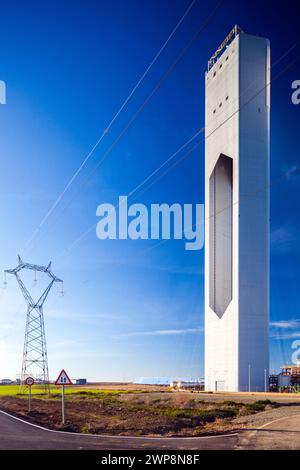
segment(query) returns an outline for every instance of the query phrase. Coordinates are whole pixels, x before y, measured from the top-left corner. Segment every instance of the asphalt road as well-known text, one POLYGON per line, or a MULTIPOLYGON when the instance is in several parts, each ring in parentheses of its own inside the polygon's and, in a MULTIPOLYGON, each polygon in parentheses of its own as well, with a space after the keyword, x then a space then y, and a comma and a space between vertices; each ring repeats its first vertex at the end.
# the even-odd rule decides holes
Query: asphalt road
POLYGON ((156 438, 134 437, 104 436, 95 436, 51 431, 27 423, 0 411, 0 450, 110 450, 223 450, 300 450, 300 414, 296 413, 292 415, 281 417, 265 423, 259 427, 241 430, 237 433, 217 436, 190 438, 156 438))
POLYGON ((239 436, 237 444, 235 448, 242 450, 300 450, 300 414, 291 415, 279 418, 265 424, 256 429, 244 430, 239 436))
POLYGON ((98 450, 137 450, 141 449, 158 450, 184 450, 233 449, 237 442, 237 435, 216 437, 188 438, 167 438, 119 437, 83 435, 50 431, 36 427, 12 417, 0 411, 0 450, 80 450, 87 449, 98 450))

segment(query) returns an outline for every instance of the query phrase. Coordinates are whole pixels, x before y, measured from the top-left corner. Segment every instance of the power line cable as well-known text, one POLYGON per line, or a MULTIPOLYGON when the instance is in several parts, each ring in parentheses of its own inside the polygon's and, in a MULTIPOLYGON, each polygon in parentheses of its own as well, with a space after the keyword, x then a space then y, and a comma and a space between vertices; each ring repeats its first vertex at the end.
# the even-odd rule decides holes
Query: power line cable
MULTIPOLYGON (((128 195, 129 198, 137 189, 143 185, 162 168, 180 152, 180 150, 186 146, 188 142, 186 142, 183 146, 172 155, 147 177, 135 188, 128 195)), ((62 211, 59 215, 55 220, 52 226, 56 223, 61 216, 63 212, 65 212, 75 198, 81 191, 87 183, 101 162, 100 161, 94 169, 93 169, 74 196, 63 208, 62 211)), ((300 43, 300 41, 297 41, 278 59, 274 62, 271 68, 273 68, 279 64, 283 59, 285 57, 300 43)), ((170 167, 170 170, 178 164, 193 152, 202 142, 201 140, 199 143, 195 145, 191 150, 176 163, 170 167)), ((146 190, 141 192, 134 200, 145 192, 157 181, 170 171, 168 170, 164 173, 148 186, 146 190)), ((255 80, 239 95, 239 99, 246 93, 257 80, 255 80)), ((197 135, 205 130, 205 128, 201 128, 198 132, 193 135, 190 141, 194 139, 197 135)), ((91 228, 84 234, 86 235, 93 229, 91 228)), ((222 110, 221 115, 226 111, 222 110)), ((116 208, 120 206, 117 204, 116 208)), ((259 93, 263 91, 262 89, 259 93)), ((225 121, 222 125, 226 122, 225 121)))
MULTIPOLYGON (((155 180, 155 182, 159 180, 163 176, 189 156, 200 144, 204 142, 226 123, 231 119, 248 104, 267 88, 271 84, 271 80, 267 84, 233 113, 221 123, 203 139, 193 146, 193 148, 191 149, 170 167, 160 176, 155 180)), ((66 252, 70 252, 71 249, 96 227, 97 223, 92 225, 89 229, 84 232, 67 248, 66 252)), ((294 66, 300 59, 300 57, 298 57, 291 62, 280 72, 272 79, 272 83, 276 80, 288 70, 294 66)), ((239 203, 236 200, 234 204, 239 203)), ((134 190, 130 192, 133 194, 134 190)), ((160 243, 154 246, 158 246, 160 243)), ((169 157, 168 161, 171 159, 169 157)), ((153 182, 151 186, 155 183, 153 182)), ((138 185, 141 186, 141 184, 138 185)))
MULTIPOLYGON (((216 14, 222 4, 223 4, 224 0, 220 0, 216 6, 187 44, 181 51, 175 60, 162 76, 158 82, 147 97, 142 104, 130 119, 120 133, 113 142, 108 149, 83 181, 74 195, 69 202, 67 202, 54 222, 51 227, 55 224, 77 196, 87 184, 100 166, 109 155, 117 144, 126 133, 142 112, 148 103, 160 88, 171 73, 181 61, 186 53, 198 38, 200 34, 204 31, 216 14)), ((37 230, 39 231, 41 227, 39 226, 37 230)))
MULTIPOLYGON (((260 90, 253 96, 248 100, 226 119, 221 123, 203 139, 197 143, 185 154, 178 160, 171 165, 165 172, 160 175, 144 190, 138 194, 134 200, 139 197, 145 192, 154 184, 189 156, 190 156, 193 151, 198 148, 200 144, 204 142, 227 122, 239 112, 248 104, 267 88, 271 85, 271 80, 260 90)), ((300 57, 298 57, 287 66, 272 79, 272 81, 276 80, 297 62, 300 60, 300 57)), ((264 190, 264 188, 261 188, 254 193, 249 193, 251 194, 256 194, 260 191, 264 190)), ((281 180, 285 178, 285 177, 280 177, 273 181, 281 180)), ((249 195, 245 194, 241 197, 247 197, 249 195)), ((147 178, 143 181, 145 182, 150 178, 147 178)), ((267 187, 267 190, 271 185, 270 183, 267 187)), ((235 201, 234 204, 236 204, 240 201, 235 201)), ((227 206, 229 207, 222 209, 224 210, 232 206, 227 206)), ((139 186, 143 186, 142 182, 139 186)), ((131 194, 136 191, 135 190, 131 192, 131 194)), ((166 162, 172 159, 170 158, 166 162)), ((279 62, 277 60, 276 64, 279 62)), ((208 217, 206 220, 210 219, 208 217)))
POLYGON ((182 23, 193 7, 197 0, 192 0, 192 1, 168 37, 146 69, 133 88, 112 119, 106 127, 100 137, 70 179, 64 188, 43 218, 31 236, 27 241, 22 251, 31 243, 39 231, 53 212, 68 190, 76 178, 100 144, 109 131, 120 114, 126 106, 148 74, 151 69, 177 31, 182 23))

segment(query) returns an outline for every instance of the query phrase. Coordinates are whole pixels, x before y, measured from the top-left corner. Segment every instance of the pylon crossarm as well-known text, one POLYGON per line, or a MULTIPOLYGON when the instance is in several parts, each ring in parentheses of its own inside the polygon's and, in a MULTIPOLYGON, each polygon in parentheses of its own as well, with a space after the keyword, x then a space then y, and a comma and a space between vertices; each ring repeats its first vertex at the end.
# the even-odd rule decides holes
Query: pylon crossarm
POLYGON ((49 275, 49 277, 55 281, 56 282, 61 282, 63 281, 56 276, 55 276, 51 270, 51 261, 46 267, 44 266, 28 263, 23 262, 20 257, 19 255, 18 258, 18 265, 16 268, 12 269, 5 270, 5 272, 11 274, 15 274, 22 270, 23 268, 29 269, 34 271, 43 272, 49 275))

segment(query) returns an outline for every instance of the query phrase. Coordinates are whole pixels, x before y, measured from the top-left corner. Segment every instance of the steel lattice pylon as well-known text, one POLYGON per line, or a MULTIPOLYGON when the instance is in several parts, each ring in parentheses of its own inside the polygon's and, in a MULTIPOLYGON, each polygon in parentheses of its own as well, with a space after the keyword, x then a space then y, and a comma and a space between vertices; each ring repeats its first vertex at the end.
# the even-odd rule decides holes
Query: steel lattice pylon
POLYGON ((45 385, 45 391, 49 390, 49 376, 45 332, 43 312, 43 305, 51 289, 52 285, 56 282, 64 282, 52 273, 51 268, 51 261, 47 267, 26 263, 21 260, 20 256, 18 256, 18 266, 13 269, 5 270, 5 273, 14 274, 19 284, 22 293, 27 303, 27 311, 24 346, 21 376, 21 387, 24 387, 24 382, 27 376, 31 376, 40 381, 45 385), (34 300, 28 290, 25 286, 19 274, 24 269, 28 269, 37 272, 42 272, 50 278, 50 282, 42 294, 37 301, 34 300))

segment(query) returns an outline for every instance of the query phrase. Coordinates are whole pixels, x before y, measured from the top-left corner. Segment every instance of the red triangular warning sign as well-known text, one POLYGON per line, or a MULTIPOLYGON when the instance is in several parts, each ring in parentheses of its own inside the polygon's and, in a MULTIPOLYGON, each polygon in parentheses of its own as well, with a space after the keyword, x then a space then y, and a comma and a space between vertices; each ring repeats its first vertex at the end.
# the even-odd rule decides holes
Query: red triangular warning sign
POLYGON ((55 385, 73 385, 73 384, 71 380, 68 375, 64 369, 63 368, 59 375, 56 381, 55 380, 55 385))

